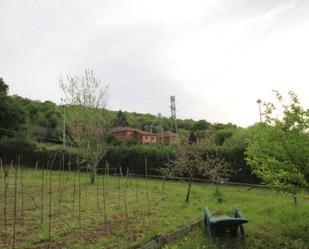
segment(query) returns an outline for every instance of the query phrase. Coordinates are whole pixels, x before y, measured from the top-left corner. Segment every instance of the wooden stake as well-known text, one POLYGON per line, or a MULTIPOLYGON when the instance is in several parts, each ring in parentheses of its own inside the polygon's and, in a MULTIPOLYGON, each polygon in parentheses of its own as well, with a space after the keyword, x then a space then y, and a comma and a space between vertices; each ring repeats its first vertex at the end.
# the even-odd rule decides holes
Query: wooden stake
POLYGON ((52 212, 52 166, 51 164, 49 171, 49 217, 48 215, 49 219, 49 229, 48 227, 49 231, 49 248, 51 248, 51 234, 52 212))
POLYGON ((96 183, 95 181, 96 187, 96 200, 97 214, 100 210, 99 205, 99 179, 97 179, 96 183))
POLYGON ((35 170, 33 176, 33 178, 37 177, 38 161, 36 161, 35 166, 35 170))
POLYGON ((16 233, 16 216, 17 200, 17 164, 15 167, 14 187, 14 198, 13 215, 13 243, 12 248, 15 249, 16 233))
POLYGON ((78 199, 79 205, 78 203, 79 207, 78 212, 79 228, 79 240, 81 237, 81 190, 80 179, 81 181, 80 173, 80 169, 79 160, 78 163, 78 189, 79 195, 78 199))
POLYGON ((3 178, 3 173, 4 175, 3 169, 3 165, 2 158, 0 158, 0 162, 1 172, 1 178, 3 178))
POLYGON ((59 167, 60 165, 58 179, 59 180, 58 185, 58 213, 60 213, 61 207, 61 200, 62 184, 62 172, 61 168, 62 168, 61 160, 59 157, 59 167))
POLYGON ((128 211, 127 198, 126 193, 125 186, 123 178, 122 168, 120 167, 119 167, 121 178, 122 185, 123 191, 123 195, 124 201, 125 213, 127 219, 128 217, 128 211))
POLYGON ((21 180, 21 184, 20 182, 21 186, 21 224, 23 227, 24 221, 24 191, 23 176, 23 170, 21 166, 20 167, 20 163, 19 161, 20 174, 21 180))
POLYGON ((3 177, 4 177, 4 208, 3 212, 4 220, 4 243, 6 246, 7 234, 7 199, 8 185, 8 181, 9 173, 8 169, 5 169, 3 177))
MULTIPOLYGON (((44 176, 45 170, 43 167, 42 171, 41 180, 41 223, 43 223, 44 207, 44 176)), ((49 162, 47 162, 47 169, 49 166, 49 162)))
POLYGON ((75 212, 75 204, 76 190, 76 168, 74 171, 73 186, 73 216, 75 212))
POLYGON ((103 177, 103 200, 104 198, 103 202, 104 220, 104 226, 106 229, 107 215, 107 205, 106 201, 107 203, 106 192, 106 181, 105 183, 106 178, 105 180, 106 174, 106 163, 105 165, 103 177))
POLYGON ((50 170, 49 181, 49 249, 51 249, 51 238, 52 222, 52 170, 54 162, 56 158, 57 154, 54 155, 56 156, 54 156, 52 161, 50 165, 50 169, 48 170, 50 170))
POLYGON ((145 157, 145 169, 146 185, 146 197, 148 209, 148 213, 150 213, 150 201, 149 196, 148 181, 148 168, 147 157, 145 157))

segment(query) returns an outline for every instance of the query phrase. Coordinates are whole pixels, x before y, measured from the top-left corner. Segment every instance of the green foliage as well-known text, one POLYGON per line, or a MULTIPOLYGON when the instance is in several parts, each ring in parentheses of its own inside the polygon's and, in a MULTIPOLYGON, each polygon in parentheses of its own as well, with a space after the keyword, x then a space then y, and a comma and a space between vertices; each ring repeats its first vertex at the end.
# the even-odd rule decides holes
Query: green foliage
POLYGON ((13 132, 18 132, 25 131, 28 125, 28 117, 25 109, 23 105, 14 97, 8 96, 4 96, 0 98, 0 128, 5 129, 11 130, 13 132))
POLYGON ((128 125, 129 124, 125 113, 120 110, 119 112, 118 110, 116 117, 113 121, 113 126, 116 127, 118 126, 123 127, 127 127, 128 125))
POLYGON ((6 85, 3 79, 4 78, 0 78, 0 97, 6 96, 8 94, 8 90, 9 88, 7 84, 6 85))
POLYGON ((226 129, 221 129, 216 132, 215 135, 215 143, 218 145, 223 145, 224 142, 228 139, 232 137, 236 130, 235 128, 224 128, 226 129))
POLYGON ((176 150, 175 146, 156 145, 126 144, 125 142, 115 146, 110 146, 104 158, 104 159, 109 161, 109 162, 113 167, 117 167, 122 166, 123 169, 129 168, 131 173, 141 174, 145 175, 145 158, 147 158, 148 166, 148 173, 154 175, 158 174, 158 168, 161 167, 168 161, 175 158, 176 150))
POLYGON ((41 141, 58 140, 62 138, 63 114, 63 107, 61 106, 58 107, 56 104, 50 101, 41 102, 39 101, 33 101, 28 99, 24 99, 20 97, 18 97, 27 110, 28 116, 30 120, 30 133, 36 140, 41 141))
POLYGON ((1 153, 0 156, 4 156, 5 155, 11 157, 12 161, 16 156, 18 153, 32 153, 34 152, 36 148, 36 144, 27 136, 20 136, 12 137, 4 136, 0 138, 0 149, 1 153))
MULTIPOLYGON (((259 183, 259 180, 252 173, 250 166, 246 163, 245 156, 245 152, 247 148, 249 141, 254 135, 257 131, 257 126, 256 125, 246 128, 238 128, 233 130, 233 134, 228 138, 224 142, 221 146, 218 146, 218 151, 219 155, 229 162, 232 169, 230 177, 231 177, 231 181, 238 182, 255 183, 259 183)), ((218 131, 225 131, 225 129, 221 129, 223 130, 218 131)), ((229 130, 230 128, 226 128, 229 130)))
POLYGON ((205 120, 200 120, 196 122, 194 122, 192 129, 193 132, 200 130, 204 130, 204 131, 212 126, 211 125, 211 124, 205 120))
MULTIPOLYGON (((290 105, 283 105, 283 119, 275 118, 273 114, 275 108, 274 104, 270 103, 265 104, 266 109, 264 115, 265 119, 265 123, 258 125, 258 131, 255 136, 251 139, 246 153, 248 163, 252 168, 254 173, 270 186, 278 190, 284 191, 292 194, 296 194, 303 188, 308 187, 309 175, 309 136, 308 132, 309 126, 309 109, 305 110, 301 106, 296 95, 292 92, 289 92, 290 100, 290 105)), ((283 101, 281 96, 277 91, 277 98, 279 102, 283 101)))
POLYGON ((102 87, 99 80, 95 76, 93 70, 85 70, 83 75, 67 75, 66 79, 60 78, 60 87, 64 95, 64 103, 69 107, 66 112, 67 122, 70 132, 68 139, 72 146, 76 146, 85 157, 91 169, 91 174, 90 179, 92 184, 94 184, 96 180, 97 167, 104 156, 108 148, 107 140, 110 132, 110 125, 111 121, 107 118, 109 117, 106 107, 108 96, 108 87, 102 87))

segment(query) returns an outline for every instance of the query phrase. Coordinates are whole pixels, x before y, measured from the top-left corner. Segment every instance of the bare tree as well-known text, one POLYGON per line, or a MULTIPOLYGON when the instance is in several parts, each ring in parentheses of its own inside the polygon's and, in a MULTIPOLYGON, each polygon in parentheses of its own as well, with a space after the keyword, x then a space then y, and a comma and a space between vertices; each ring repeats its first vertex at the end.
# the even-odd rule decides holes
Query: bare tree
POLYGON ((60 83, 60 87, 64 94, 63 103, 67 106, 66 111, 66 118, 69 132, 68 140, 73 145, 79 148, 81 152, 85 157, 91 169, 90 179, 92 184, 95 184, 98 165, 106 153, 108 146, 106 141, 109 132, 110 122, 106 108, 108 100, 108 87, 101 86, 100 81, 95 76, 93 71, 86 69, 83 75, 72 75, 68 74, 65 78, 61 77, 59 81, 60 83))

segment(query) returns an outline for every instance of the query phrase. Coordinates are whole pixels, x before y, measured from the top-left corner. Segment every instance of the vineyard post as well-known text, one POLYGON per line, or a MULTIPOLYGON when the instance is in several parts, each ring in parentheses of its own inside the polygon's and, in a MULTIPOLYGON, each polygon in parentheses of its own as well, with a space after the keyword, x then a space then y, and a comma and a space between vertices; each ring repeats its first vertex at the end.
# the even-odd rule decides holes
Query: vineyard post
POLYGON ((99 208, 99 178, 98 178, 95 184, 96 184, 96 203, 97 213, 98 213, 100 209, 99 208))
POLYGON ((17 201, 17 169, 18 171, 17 167, 17 163, 15 166, 14 183, 14 198, 13 215, 13 243, 12 248, 15 249, 16 232, 16 217, 17 201))
POLYGON ((150 204, 149 195, 148 180, 148 168, 147 157, 145 157, 145 169, 146 185, 146 197, 148 209, 148 213, 150 213, 150 204))
POLYGON ((3 211, 4 221, 4 243, 6 246, 7 232, 7 198, 8 184, 9 170, 5 168, 3 177, 4 179, 4 207, 3 211))
POLYGON ((49 235, 48 239, 49 243, 49 248, 51 248, 51 226, 52 210, 52 165, 50 165, 49 172, 49 217, 48 215, 49 221, 48 233, 49 235))
POLYGON ((36 161, 35 166, 34 174, 33 175, 34 180, 37 175, 38 163, 38 161, 36 161))
POLYGON ((21 187, 21 224, 23 227, 24 221, 24 191, 23 176, 23 170, 21 166, 20 165, 20 160, 19 163, 20 173, 20 177, 21 183, 20 181, 21 187))
POLYGON ((61 158, 59 158, 59 166, 58 181, 59 179, 58 186, 58 213, 60 213, 61 209, 61 200, 62 184, 62 173, 61 169, 62 167, 61 158))
POLYGON ((104 198, 103 202, 104 208, 103 206, 104 216, 104 226, 106 229, 107 215, 107 205, 106 201, 107 203, 106 190, 106 162, 105 164, 103 178, 103 198, 104 198))
POLYGON ((51 241, 52 219, 52 170, 57 154, 55 154, 49 168, 49 199, 49 229, 48 227, 49 233, 49 249, 51 249, 51 241))
POLYGON ((3 178, 3 172, 4 174, 3 169, 3 165, 2 158, 0 158, 0 162, 1 172, 1 178, 3 178))
POLYGON ((76 190, 76 169, 74 170, 73 183, 73 216, 75 212, 75 204, 76 190))
POLYGON ((121 179, 123 192, 124 203, 125 209, 125 213, 127 219, 128 217, 128 213, 127 198, 126 193, 125 186, 123 178, 123 175, 121 166, 119 167, 121 179))
POLYGON ((78 160, 78 189, 79 195, 78 200, 79 204, 78 202, 79 207, 78 212, 79 230, 79 240, 81 237, 81 186, 80 181, 81 183, 80 169, 80 165, 78 160))
MULTIPOLYGON (((41 223, 43 223, 44 205, 44 177, 45 169, 43 168, 42 167, 41 183, 41 223)), ((49 162, 47 162, 47 168, 50 167, 48 166, 49 162)))

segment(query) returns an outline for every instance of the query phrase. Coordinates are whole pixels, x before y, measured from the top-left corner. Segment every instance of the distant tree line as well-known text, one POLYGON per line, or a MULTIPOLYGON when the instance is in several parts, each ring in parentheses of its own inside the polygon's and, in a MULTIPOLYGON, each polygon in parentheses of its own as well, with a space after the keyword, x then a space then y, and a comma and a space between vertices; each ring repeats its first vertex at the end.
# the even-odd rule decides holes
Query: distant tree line
MULTIPOLYGON (((9 95, 9 88, 2 78, 0 81, 0 140, 1 158, 5 152, 8 158, 13 157, 14 153, 39 151, 43 148, 49 149, 52 144, 61 146, 63 135, 63 124, 64 106, 56 104, 50 101, 43 102, 29 99, 14 95, 9 95)), ((251 174, 251 170, 245 159, 245 152, 247 148, 250 137, 252 137, 256 129, 255 126, 247 128, 242 128, 230 123, 226 124, 217 123, 213 124, 205 120, 196 121, 192 119, 177 120, 179 134, 187 136, 191 142, 195 142, 199 140, 207 139, 211 142, 208 148, 209 152, 218 155, 229 163, 233 169, 232 181, 251 182, 257 182, 257 178, 251 174)), ((126 160, 120 161, 123 167, 129 167, 140 172, 142 171, 136 169, 143 166, 133 166, 134 162, 143 162, 145 157, 149 157, 148 162, 151 166, 150 172, 155 173, 169 159, 176 155, 176 151, 170 146, 145 146, 125 142, 120 143, 110 139, 110 146, 104 158, 109 160, 115 165, 119 164, 119 159, 125 157, 126 160)), ((107 111, 108 118, 111 122, 111 126, 127 126, 144 130, 156 133, 165 130, 170 130, 171 124, 170 119, 166 117, 158 117, 154 115, 148 114, 131 113, 123 111, 107 111)), ((66 132, 68 136, 69 131, 67 127, 66 132)))

